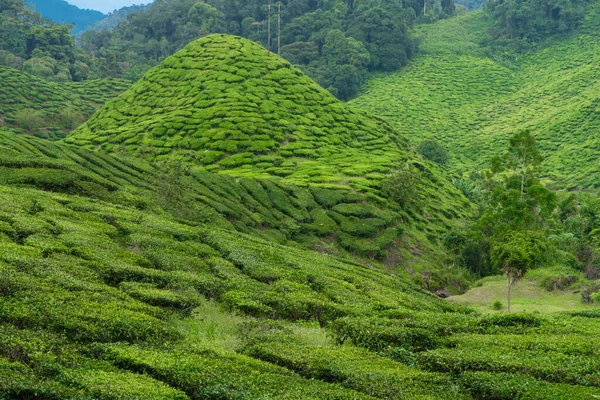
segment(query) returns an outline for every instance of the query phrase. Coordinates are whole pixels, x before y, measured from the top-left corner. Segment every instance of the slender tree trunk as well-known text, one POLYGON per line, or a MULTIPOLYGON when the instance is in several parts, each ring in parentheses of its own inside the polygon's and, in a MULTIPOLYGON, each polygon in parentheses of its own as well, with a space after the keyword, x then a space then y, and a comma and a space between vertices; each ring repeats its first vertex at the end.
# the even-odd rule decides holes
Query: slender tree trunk
POLYGON ((424 17, 426 14, 426 8, 427 0, 424 0, 424 17))
POLYGON ((524 156, 521 167, 522 171, 521 172, 521 182, 520 199, 521 203, 523 201, 524 189, 525 172, 526 160, 526 154, 524 154, 524 156))
POLYGON ((268 52, 268 56, 270 56, 271 44, 271 4, 269 4, 268 7, 268 49, 267 47, 268 52))
POLYGON ((281 4, 279 1, 278 6, 278 29, 277 48, 277 55, 278 61, 280 58, 280 31, 281 13, 281 4))
POLYGON ((508 277, 508 297, 507 295, 508 301, 508 311, 510 314, 511 310, 510 304, 511 298, 511 278, 509 274, 508 277))

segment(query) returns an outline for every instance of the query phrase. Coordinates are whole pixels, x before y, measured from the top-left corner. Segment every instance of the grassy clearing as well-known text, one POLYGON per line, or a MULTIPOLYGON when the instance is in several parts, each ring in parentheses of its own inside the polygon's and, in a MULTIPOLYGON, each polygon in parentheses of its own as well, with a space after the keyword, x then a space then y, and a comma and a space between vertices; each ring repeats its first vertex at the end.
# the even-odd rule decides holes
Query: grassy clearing
MULTIPOLYGON (((570 289, 550 292, 540 286, 539 281, 532 276, 527 276, 514 287, 511 293, 511 309, 517 312, 540 312, 544 313, 562 311, 596 310, 599 305, 587 305, 582 303, 580 289, 570 289)), ((449 301, 474 308, 483 313, 506 312, 507 283, 506 278, 502 276, 487 277, 480 282, 475 284, 474 288, 461 295, 449 297, 449 301), (492 305, 499 300, 502 304, 501 310, 496 310, 492 305)))

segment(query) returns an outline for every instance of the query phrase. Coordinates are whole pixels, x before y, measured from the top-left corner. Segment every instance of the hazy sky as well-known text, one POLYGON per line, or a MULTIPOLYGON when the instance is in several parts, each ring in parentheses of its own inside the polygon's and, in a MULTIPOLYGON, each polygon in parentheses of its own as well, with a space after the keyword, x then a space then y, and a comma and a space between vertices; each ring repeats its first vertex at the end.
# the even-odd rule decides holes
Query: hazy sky
POLYGON ((100 11, 104 13, 108 13, 121 8, 125 6, 130 6, 134 4, 146 4, 152 2, 152 0, 86 0, 67 0, 68 3, 75 5, 80 8, 85 9, 91 9, 100 11))

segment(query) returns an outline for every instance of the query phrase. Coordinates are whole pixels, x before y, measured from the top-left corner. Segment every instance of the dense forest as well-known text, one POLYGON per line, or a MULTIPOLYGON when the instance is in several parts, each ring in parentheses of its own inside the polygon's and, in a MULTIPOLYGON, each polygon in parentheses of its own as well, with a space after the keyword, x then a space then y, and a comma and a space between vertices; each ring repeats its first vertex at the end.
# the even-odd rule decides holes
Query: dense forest
MULTIPOLYGON (((200 3, 189 0, 179 0, 170 2, 155 2, 147 12, 133 14, 123 23, 110 32, 86 33, 81 38, 82 47, 89 53, 111 64, 101 66, 102 70, 108 76, 138 79, 146 70, 194 39, 212 33, 226 33, 243 36, 267 46, 269 30, 271 34, 271 50, 277 53, 277 44, 281 45, 281 55, 304 70, 319 83, 340 98, 346 99, 356 94, 368 71, 393 70, 404 65, 416 49, 409 32, 415 20, 424 13, 420 3, 409 3, 402 7, 396 2, 383 0, 373 3, 360 3, 348 4, 342 1, 334 1, 323 4, 318 2, 300 1, 283 4, 259 4, 251 2, 230 2, 220 1, 200 3), (271 20, 269 29, 269 7, 271 14, 271 20)), ((433 6, 429 13, 433 16, 440 11, 433 6)))
POLYGON ((91 74, 90 66, 91 62, 90 57, 82 50, 76 46, 70 31, 72 26, 57 24, 48 19, 42 18, 40 14, 28 9, 21 0, 1 0, 0 5, 0 64, 17 69, 48 79, 60 82, 86 80, 91 74))
MULTIPOLYGON (((300 68, 338 98, 346 100, 356 95, 370 72, 398 70, 417 52, 418 42, 412 33, 415 24, 429 23, 455 15, 459 11, 452 0, 424 2, 416 1, 399 2, 384 0, 369 3, 336 1, 324 2, 296 1, 285 4, 215 1, 199 3, 191 0, 155 1, 149 9, 123 9, 105 22, 83 33, 79 39, 83 52, 76 48, 66 26, 59 26, 27 9, 20 0, 3 0, 1 9, 3 30, 16 28, 16 35, 3 35, 4 41, 1 45, 0 63, 59 81, 109 77, 137 80, 150 68, 194 39, 213 33, 225 33, 242 36, 267 46, 300 68)), ((577 27, 584 14, 585 4, 572 1, 558 3, 549 1, 524 2, 491 1, 486 8, 489 18, 496 21, 493 27, 495 40, 523 43, 535 42, 553 33, 571 31, 577 27)))

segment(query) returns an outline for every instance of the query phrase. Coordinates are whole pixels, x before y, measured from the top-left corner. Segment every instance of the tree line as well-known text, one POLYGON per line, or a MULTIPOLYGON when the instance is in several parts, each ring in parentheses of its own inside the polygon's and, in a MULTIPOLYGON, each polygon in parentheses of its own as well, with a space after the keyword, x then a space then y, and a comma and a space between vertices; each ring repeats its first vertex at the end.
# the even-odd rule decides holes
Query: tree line
POLYGON ((38 13, 26 7, 22 0, 0 0, 0 64, 25 71, 53 81, 80 81, 88 79, 92 74, 90 57, 81 49, 77 47, 71 33, 72 25, 61 25, 44 18, 38 13))
MULTIPOLYGON (((0 0, 0 63, 56 81, 78 81, 90 78, 116 77, 136 81, 149 69, 193 40, 212 33, 225 33, 242 36, 266 46, 268 42, 269 1, 229 0, 156 0, 149 8, 130 13, 113 29, 89 30, 79 37, 80 48, 76 46, 70 34, 72 25, 58 25, 24 6, 23 0, 0 0)), ((271 41, 281 45, 281 55, 302 69, 317 82, 343 101, 357 94, 369 71, 392 71, 404 66, 415 53, 417 44, 411 34, 412 27, 417 23, 431 22, 454 15, 456 8, 453 0, 288 0, 281 3, 281 29, 271 29, 271 41)), ((589 1, 527 0, 510 1, 490 0, 486 6, 486 14, 493 22, 492 27, 495 40, 520 45, 537 41, 557 32, 565 32, 575 29, 585 15, 589 1)), ((274 11, 279 3, 272 3, 274 11)))
MULTIPOLYGON (((213 33, 224 33, 242 36, 268 47, 269 1, 258 2, 246 0, 156 0, 149 9, 130 13, 113 29, 89 30, 79 37, 79 49, 70 34, 72 25, 58 25, 24 6, 23 0, 0 0, 0 63, 57 81, 110 77, 124 78, 133 81, 139 79, 147 70, 195 39, 213 33)), ((289 0, 285 2, 271 4, 273 12, 280 6, 280 29, 271 29, 271 42, 280 44, 281 55, 302 69, 321 85, 341 99, 348 99, 356 94, 369 71, 392 71, 405 65, 416 49, 416 44, 410 33, 411 27, 417 22, 428 22, 454 15, 454 0, 443 0, 439 3, 434 0, 353 0, 289 0)))
POLYGON ((528 129, 516 133, 509 138, 507 149, 504 154, 493 158, 488 169, 484 172, 471 174, 470 179, 455 180, 455 185, 468 197, 479 205, 479 214, 463 229, 450 231, 443 239, 445 245, 454 256, 454 262, 468 268, 477 278, 502 273, 508 278, 508 295, 510 312, 510 290, 528 270, 542 266, 561 265, 581 271, 587 279, 598 279, 600 259, 600 200, 595 193, 560 191, 551 190, 541 181, 543 156, 537 147, 534 136, 528 129))
MULTIPOLYGON (((357 1, 329 0, 325 1, 303 0, 291 0, 281 3, 281 30, 271 29, 271 42, 281 44, 281 55, 301 68, 320 84, 341 99, 347 99, 356 94, 368 71, 390 71, 402 67, 415 52, 415 43, 410 34, 410 29, 415 22, 423 18, 435 19, 446 15, 440 6, 432 2, 427 10, 421 0, 407 0, 400 2, 391 0, 357 1)), ((172 1, 156 0, 148 11, 132 14, 112 31, 86 32, 81 39, 82 47, 98 61, 100 75, 137 79, 148 69, 193 40, 211 33, 226 33, 245 37, 268 47, 269 1, 258 2, 243 0, 178 0, 172 1)), ((447 15, 453 14, 453 0, 444 0, 447 15)), ((272 3, 271 11, 275 11, 279 3, 272 3)), ((273 12, 273 23, 276 17, 273 12)))

